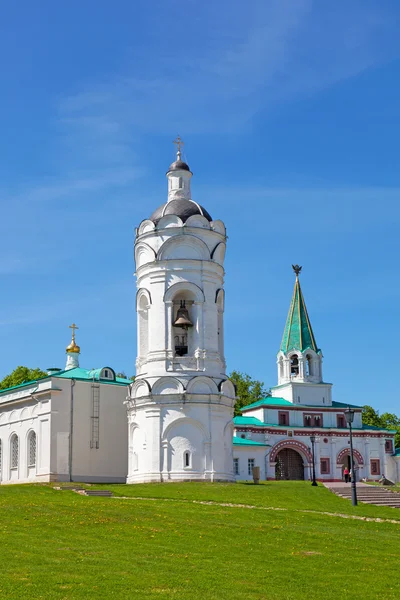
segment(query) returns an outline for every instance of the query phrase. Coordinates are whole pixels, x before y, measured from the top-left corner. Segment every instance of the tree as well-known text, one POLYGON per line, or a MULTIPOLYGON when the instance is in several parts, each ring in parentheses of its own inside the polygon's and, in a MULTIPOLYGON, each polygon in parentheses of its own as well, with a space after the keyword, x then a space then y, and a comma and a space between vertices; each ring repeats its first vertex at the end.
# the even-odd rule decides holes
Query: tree
POLYGON ((381 415, 379 415, 379 411, 368 405, 363 406, 362 420, 363 424, 375 426, 395 431, 395 446, 398 447, 400 446, 400 418, 392 413, 384 413, 381 415))
POLYGON ((241 408, 264 398, 269 395, 270 395, 264 387, 264 383, 260 381, 252 379, 250 375, 233 370, 229 377, 236 387, 237 400, 235 404, 234 411, 235 416, 241 415, 241 408))
POLYGON ((24 366, 18 366, 15 370, 4 378, 0 383, 0 389, 4 389, 18 385, 41 378, 47 376, 47 373, 38 368, 34 369, 29 368, 24 366))

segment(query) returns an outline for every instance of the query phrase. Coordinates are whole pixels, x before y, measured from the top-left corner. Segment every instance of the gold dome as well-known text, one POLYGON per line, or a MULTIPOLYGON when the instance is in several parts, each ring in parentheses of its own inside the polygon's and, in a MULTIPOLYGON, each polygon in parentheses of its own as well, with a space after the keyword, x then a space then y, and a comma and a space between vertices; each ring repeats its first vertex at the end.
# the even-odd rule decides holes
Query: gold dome
POLYGON ((67 346, 66 351, 68 353, 80 353, 80 347, 76 344, 75 337, 75 330, 79 328, 73 323, 70 327, 72 330, 72 339, 69 345, 67 346))

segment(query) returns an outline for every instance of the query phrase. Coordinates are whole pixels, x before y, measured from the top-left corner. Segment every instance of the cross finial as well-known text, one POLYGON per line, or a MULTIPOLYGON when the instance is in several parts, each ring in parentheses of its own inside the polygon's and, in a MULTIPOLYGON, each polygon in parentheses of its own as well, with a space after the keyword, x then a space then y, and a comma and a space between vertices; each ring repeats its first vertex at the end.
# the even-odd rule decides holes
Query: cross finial
POLYGON ((178 134, 176 139, 172 142, 177 146, 177 159, 180 160, 181 158, 181 148, 184 144, 179 134, 178 134))
POLYGON ((302 269, 302 266, 299 266, 297 263, 296 265, 292 265, 293 271, 295 272, 296 276, 297 279, 302 269))
POLYGON ((78 325, 77 327, 75 323, 74 323, 70 326, 68 327, 72 329, 72 339, 75 340, 75 330, 78 329, 78 325))

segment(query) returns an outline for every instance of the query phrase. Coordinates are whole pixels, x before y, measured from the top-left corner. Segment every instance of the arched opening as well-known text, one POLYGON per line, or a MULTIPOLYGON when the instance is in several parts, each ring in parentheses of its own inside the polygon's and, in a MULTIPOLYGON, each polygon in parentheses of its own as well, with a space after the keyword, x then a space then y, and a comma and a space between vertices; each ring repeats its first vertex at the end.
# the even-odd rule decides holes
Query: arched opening
POLYGON ((307 378, 309 375, 310 377, 314 376, 313 367, 313 359, 311 355, 309 354, 307 354, 305 364, 306 374, 307 378))
POLYGON ((28 436, 28 442, 27 446, 28 452, 28 458, 27 462, 28 464, 28 468, 31 468, 36 466, 36 460, 37 442, 36 433, 33 431, 31 431, 28 436))
POLYGON ((172 312, 173 324, 173 336, 174 352, 175 356, 181 357, 194 354, 193 339, 194 334, 193 329, 194 322, 193 309, 194 300, 190 291, 180 291, 173 299, 172 312))
MULTIPOLYGON (((341 467, 341 476, 343 481, 345 480, 345 476, 344 471, 347 470, 349 474, 349 480, 350 482, 353 475, 351 472, 351 464, 350 451, 346 449, 346 451, 342 451, 339 456, 340 456, 338 463, 341 467)), ((355 477, 357 482, 359 479, 358 474, 361 464, 358 458, 356 453, 353 453, 354 463, 355 477)))
POLYGON ((299 359, 297 355, 296 354, 292 356, 290 360, 291 370, 291 375, 295 377, 297 377, 299 374, 299 359))
POLYGON ((279 451, 276 457, 275 475, 275 479, 280 480, 304 480, 304 464, 303 459, 299 452, 290 448, 284 448, 279 451))

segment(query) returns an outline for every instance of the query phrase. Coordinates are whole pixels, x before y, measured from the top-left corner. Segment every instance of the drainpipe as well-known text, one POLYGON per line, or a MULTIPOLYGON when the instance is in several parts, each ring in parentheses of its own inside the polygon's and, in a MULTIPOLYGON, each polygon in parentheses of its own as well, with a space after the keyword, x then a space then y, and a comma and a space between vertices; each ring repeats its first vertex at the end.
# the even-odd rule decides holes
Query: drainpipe
POLYGON ((74 392, 75 380, 73 379, 71 380, 70 397, 70 420, 69 443, 69 481, 72 482, 72 469, 73 447, 73 424, 74 402, 74 392))

